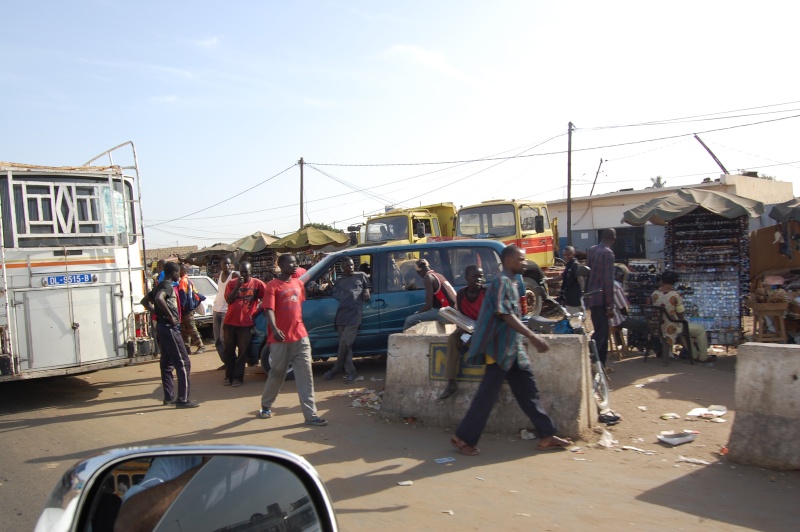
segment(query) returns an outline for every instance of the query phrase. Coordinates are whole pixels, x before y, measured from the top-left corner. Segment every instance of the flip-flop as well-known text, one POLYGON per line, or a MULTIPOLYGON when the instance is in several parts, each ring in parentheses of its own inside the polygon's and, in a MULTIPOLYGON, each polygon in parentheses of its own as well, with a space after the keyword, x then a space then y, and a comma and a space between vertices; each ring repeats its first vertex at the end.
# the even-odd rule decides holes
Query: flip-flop
POLYGON ((537 445, 537 450, 542 451, 548 451, 550 450, 565 449, 575 444, 571 440, 554 437, 553 442, 547 445, 537 445))
POLYGON ((462 454, 469 456, 475 456, 480 454, 480 450, 477 448, 468 444, 459 438, 457 436, 453 435, 450 440, 452 445, 462 454))

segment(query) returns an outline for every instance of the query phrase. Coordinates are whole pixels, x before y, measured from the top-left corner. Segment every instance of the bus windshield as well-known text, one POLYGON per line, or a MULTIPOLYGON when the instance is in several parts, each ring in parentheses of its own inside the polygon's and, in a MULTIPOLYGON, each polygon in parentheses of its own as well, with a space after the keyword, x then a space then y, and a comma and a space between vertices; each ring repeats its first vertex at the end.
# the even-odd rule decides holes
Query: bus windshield
POLYGON ((514 206, 509 204, 488 205, 469 208, 460 210, 458 216, 457 235, 475 238, 495 238, 513 236, 517 231, 516 219, 514 206))
POLYGON ((366 229, 366 242, 376 243, 397 240, 407 240, 409 235, 408 220, 408 216, 389 216, 367 222, 366 229))

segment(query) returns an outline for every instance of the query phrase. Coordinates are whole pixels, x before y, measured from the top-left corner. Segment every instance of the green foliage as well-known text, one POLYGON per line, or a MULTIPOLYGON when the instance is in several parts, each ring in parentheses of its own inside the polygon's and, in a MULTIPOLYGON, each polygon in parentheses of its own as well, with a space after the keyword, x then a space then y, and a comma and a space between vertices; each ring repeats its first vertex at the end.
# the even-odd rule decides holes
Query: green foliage
POLYGON ((318 223, 307 223, 302 227, 311 227, 322 230, 325 230, 338 233, 344 233, 344 231, 340 229, 335 228, 326 224, 318 223))
POLYGON ((648 188, 662 188, 666 187, 667 183, 660 175, 654 178, 650 178, 652 185, 652 186, 648 188))

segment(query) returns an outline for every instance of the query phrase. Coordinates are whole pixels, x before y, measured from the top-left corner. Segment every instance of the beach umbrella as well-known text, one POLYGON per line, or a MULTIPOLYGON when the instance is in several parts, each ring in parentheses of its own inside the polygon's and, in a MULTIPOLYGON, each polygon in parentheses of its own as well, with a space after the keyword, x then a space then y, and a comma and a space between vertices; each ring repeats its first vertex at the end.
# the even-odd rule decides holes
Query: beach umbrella
POLYGON ((327 246, 341 247, 346 246, 349 242, 349 237, 347 234, 324 230, 308 226, 275 241, 270 244, 268 248, 281 252, 305 251, 321 249, 327 246))
POLYGON ((769 216, 779 222, 785 223, 791 220, 800 221, 800 200, 795 198, 780 204, 775 205, 770 211, 769 216))
POLYGON ((641 226, 648 222, 657 225, 663 225, 698 208, 704 208, 710 212, 730 219, 746 215, 752 217, 759 217, 764 211, 763 203, 728 193, 696 189, 681 189, 674 193, 663 197, 655 198, 633 209, 624 212, 622 222, 637 226, 641 226))
POLYGON ((215 257, 232 255, 237 249, 230 244, 218 243, 193 252, 181 258, 181 261, 197 266, 205 266, 210 258, 215 257))
POLYGON ((254 253, 259 252, 265 249, 273 242, 277 240, 277 237, 260 231, 251 234, 236 241, 231 244, 235 249, 238 249, 248 253, 254 253))

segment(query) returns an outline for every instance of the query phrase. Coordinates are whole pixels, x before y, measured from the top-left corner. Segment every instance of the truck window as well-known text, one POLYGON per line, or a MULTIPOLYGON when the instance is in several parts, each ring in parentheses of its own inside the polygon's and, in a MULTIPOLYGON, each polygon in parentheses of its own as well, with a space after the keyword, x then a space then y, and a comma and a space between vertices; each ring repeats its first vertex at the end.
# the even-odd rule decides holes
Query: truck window
POLYGON ((512 236, 516 234, 517 228, 517 220, 514 206, 509 204, 488 205, 459 210, 458 219, 458 228, 457 235, 462 236, 471 236, 477 238, 494 238, 512 236))
POLYGON ((366 227, 365 242, 375 243, 396 240, 404 240, 408 238, 409 232, 407 216, 388 216, 372 221, 368 221, 366 227))
POLYGON ((549 229, 549 221, 547 216, 546 209, 537 207, 526 205, 520 207, 519 215, 520 219, 520 226, 523 231, 531 231, 535 230, 535 217, 541 215, 544 217, 544 228, 545 230, 549 229))

